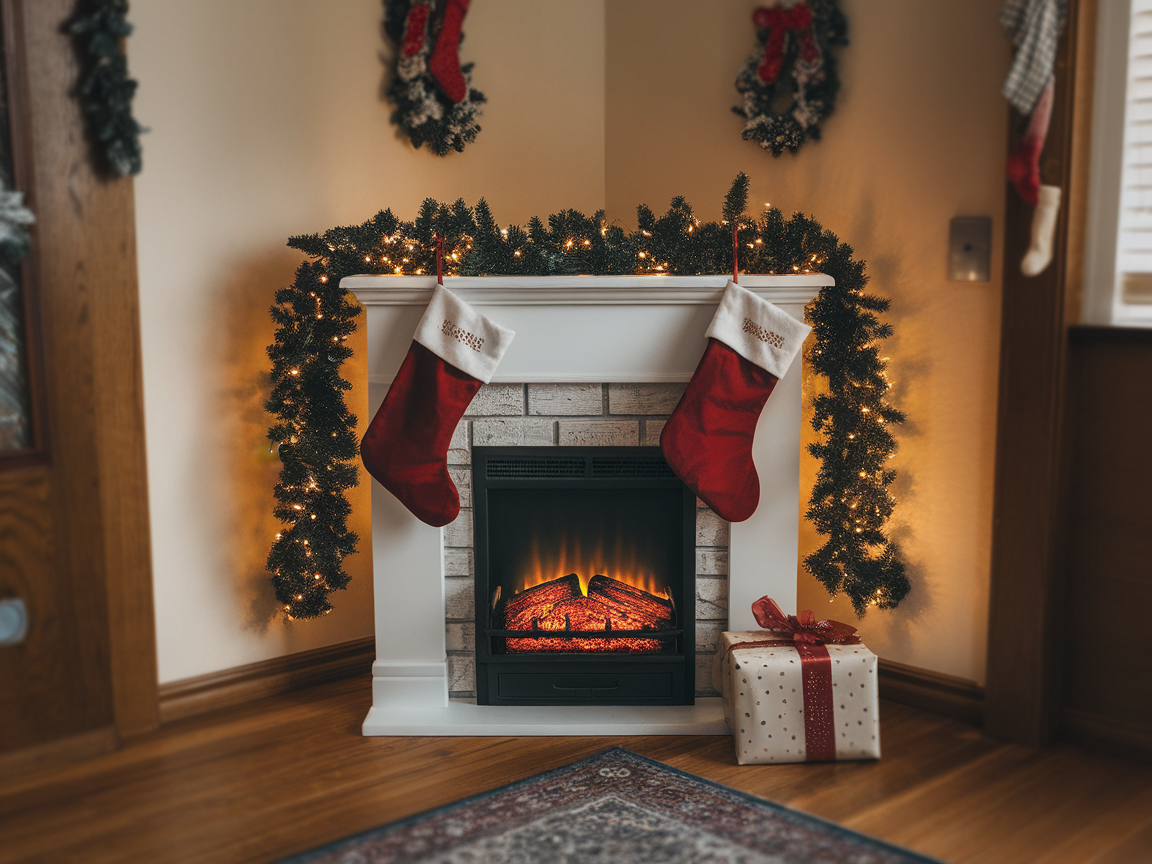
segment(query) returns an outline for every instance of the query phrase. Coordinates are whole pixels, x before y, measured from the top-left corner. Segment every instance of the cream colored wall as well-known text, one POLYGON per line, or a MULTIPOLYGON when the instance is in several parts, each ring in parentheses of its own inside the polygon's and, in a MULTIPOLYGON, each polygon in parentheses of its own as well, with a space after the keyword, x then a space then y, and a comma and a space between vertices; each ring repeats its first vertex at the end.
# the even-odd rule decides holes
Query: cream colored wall
MULTIPOLYGON (((468 13, 462 57, 476 62, 474 83, 489 96, 478 141, 442 160, 399 139, 379 94, 383 74, 379 0, 135 0, 130 68, 140 82, 136 115, 153 130, 144 138, 145 167, 136 184, 145 385, 160 676, 166 682, 371 634, 371 582, 364 555, 349 560, 352 588, 335 596, 336 611, 320 621, 283 623, 262 567, 273 532, 270 491, 277 469, 264 440, 269 303, 275 288, 288 283, 300 256, 283 246, 287 236, 362 221, 384 206, 411 219, 423 197, 489 199, 500 222, 518 222, 565 207, 601 208, 631 229, 637 202, 662 210, 673 195, 686 194, 703 218, 717 218, 722 196, 738 169, 752 176, 753 200, 813 214, 867 259, 875 289, 893 299, 892 396, 911 418, 900 434, 895 534, 903 544, 915 592, 896 612, 869 614, 862 626, 868 642, 883 657, 982 682, 984 669, 999 319, 1000 247, 995 245, 991 284, 946 282, 947 220, 955 215, 991 214, 999 237, 1007 109, 998 94, 1009 56, 996 22, 1001 0, 843 0, 853 44, 840 53, 843 90, 823 141, 777 160, 740 138, 732 80, 753 45, 751 2, 730 4, 741 14, 718 15, 719 5, 677 0, 546 2, 539 0, 482 0, 468 13)), ((802 575, 800 604, 848 621, 852 611, 802 575)), ((358 531, 367 538, 364 499, 357 499, 358 531)), ((810 487, 815 464, 805 459, 802 481, 810 487)), ((805 523, 802 552, 818 542, 805 523)))
MULTIPOLYGON (((686 195, 703 218, 718 218, 722 196, 739 169, 752 177, 751 207, 769 202, 787 212, 802 211, 816 217, 867 261, 873 289, 891 298, 895 335, 888 343, 894 400, 910 417, 899 431, 894 536, 901 542, 915 589, 895 612, 871 611, 860 625, 867 643, 882 657, 977 681, 984 681, 998 358, 1001 248, 1007 108, 999 93, 1010 55, 997 23, 1001 0, 842 0, 852 44, 840 52, 842 89, 822 140, 778 159, 739 137, 742 120, 728 110, 737 100, 732 81, 754 44, 750 14, 756 2, 737 3, 747 14, 718 15, 716 6, 688 0, 632 0, 608 5, 607 183, 609 216, 634 225, 634 206, 644 201, 660 214, 674 194, 686 195), (948 221, 956 215, 992 215, 995 243, 990 284, 946 281, 948 221)), ((800 574, 799 603, 823 616, 854 622, 850 603, 829 597, 809 575, 800 574)), ((805 500, 815 475, 815 462, 805 454, 801 472, 805 500)), ((816 549, 818 538, 804 521, 800 554, 816 549)))
MULTIPOLYGON (((270 511, 277 466, 264 438, 268 420, 261 407, 268 388, 264 350, 274 331, 266 313, 275 289, 289 283, 301 256, 284 246, 287 236, 363 221, 385 206, 410 219, 425 196, 474 202, 485 195, 500 222, 522 222, 533 214, 572 206, 591 211, 604 205, 604 0, 560 4, 525 0, 483 0, 467 16, 462 57, 477 63, 473 83, 489 97, 479 138, 463 153, 440 159, 401 140, 389 120, 392 107, 379 97, 383 74, 380 0, 136 0, 131 7, 130 71, 140 82, 135 113, 152 131, 143 138, 145 167, 136 184, 142 334, 160 679, 163 683, 372 634, 371 580, 366 553, 347 561, 352 587, 334 596, 335 612, 315 622, 282 622, 263 567, 276 524, 270 511)), ((367 484, 360 488, 354 529, 367 538, 367 484)))

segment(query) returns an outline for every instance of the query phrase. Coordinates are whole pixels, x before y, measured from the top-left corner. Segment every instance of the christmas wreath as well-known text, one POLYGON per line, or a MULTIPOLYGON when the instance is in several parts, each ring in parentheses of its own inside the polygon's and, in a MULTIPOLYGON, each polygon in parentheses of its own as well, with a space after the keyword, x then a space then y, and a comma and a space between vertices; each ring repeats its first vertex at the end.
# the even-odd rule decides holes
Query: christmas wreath
POLYGON ((589 216, 572 209, 501 229, 483 198, 475 207, 425 200, 415 221, 401 221, 388 209, 360 225, 290 239, 288 245, 307 254, 290 287, 279 289, 271 313, 278 329, 268 353, 272 363, 272 392, 265 408, 278 419, 267 434, 284 464, 275 491, 275 516, 286 524, 274 541, 267 563, 277 596, 290 618, 313 618, 331 611, 329 593, 348 585, 341 561, 355 550, 358 538, 345 525, 350 508, 344 492, 358 483, 356 417, 348 411, 342 394, 352 386, 339 375, 360 308, 339 283, 344 276, 365 273, 407 275, 436 273, 437 245, 442 241, 444 271, 450 275, 539 275, 712 274, 732 271, 734 245, 739 244, 739 269, 746 273, 824 272, 834 277, 836 285, 823 288, 805 311, 814 336, 808 355, 810 368, 828 382, 825 390, 814 397, 813 427, 822 437, 809 448, 821 464, 806 515, 826 541, 803 564, 832 594, 846 593, 860 616, 870 607, 894 609, 911 589, 898 550, 885 531, 896 502, 888 490, 897 475, 887 466, 897 447, 888 426, 903 422, 905 416, 890 403, 880 342, 893 331, 876 316, 888 309, 889 300, 864 291, 868 278, 850 248, 812 218, 797 213, 787 220, 777 208, 764 211, 757 220, 745 216, 749 179, 741 172, 725 198, 722 222, 700 222, 687 200, 678 196, 660 218, 641 204, 633 233, 606 222, 603 210, 589 216))
POLYGON ((822 121, 832 112, 839 87, 835 59, 830 48, 848 44, 845 19, 833 0, 778 0, 773 4, 757 8, 752 16, 760 44, 737 76, 736 87, 743 97, 742 104, 731 109, 746 120, 742 135, 745 140, 754 140, 778 158, 785 149, 794 153, 810 138, 819 141, 822 121))
POLYGON ((462 25, 470 0, 385 0, 385 33, 398 47, 395 70, 386 95, 396 106, 392 119, 408 136, 416 149, 425 144, 437 155, 444 156, 453 150, 460 152, 475 139, 480 130, 477 119, 482 113, 479 106, 486 101, 484 94, 471 87, 471 63, 460 65, 458 51, 463 38, 462 25))

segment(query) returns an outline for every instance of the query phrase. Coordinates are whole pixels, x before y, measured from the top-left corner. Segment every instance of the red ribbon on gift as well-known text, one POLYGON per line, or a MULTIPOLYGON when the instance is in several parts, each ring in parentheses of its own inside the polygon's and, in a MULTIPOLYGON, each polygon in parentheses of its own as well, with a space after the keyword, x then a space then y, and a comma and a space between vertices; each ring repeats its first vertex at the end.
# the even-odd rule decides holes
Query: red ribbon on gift
POLYGON ((758 78, 762 84, 770 84, 777 79, 782 68, 784 40, 790 31, 799 31, 800 46, 799 55, 804 62, 811 64, 820 59, 820 52, 813 39, 811 31, 812 19, 811 10, 805 1, 789 8, 781 6, 756 8, 753 16, 754 26, 759 30, 769 30, 765 46, 764 56, 757 70, 758 78))
POLYGON ((758 624, 766 630, 789 637, 741 642, 728 647, 729 652, 739 649, 759 647, 794 647, 800 654, 805 726, 806 761, 833 761, 836 755, 834 735, 831 660, 826 644, 860 644, 855 627, 828 619, 817 620, 811 610, 804 610, 797 616, 785 615, 774 600, 766 596, 754 602, 752 610, 758 624))

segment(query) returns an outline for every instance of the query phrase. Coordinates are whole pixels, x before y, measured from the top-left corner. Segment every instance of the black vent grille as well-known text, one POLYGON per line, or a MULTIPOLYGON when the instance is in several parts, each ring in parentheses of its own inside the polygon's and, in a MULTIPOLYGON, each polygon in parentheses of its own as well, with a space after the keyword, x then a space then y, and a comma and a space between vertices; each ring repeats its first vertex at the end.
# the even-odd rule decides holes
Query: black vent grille
POLYGON ((586 460, 582 458, 512 458, 492 457, 486 461, 486 476, 491 479, 526 478, 576 478, 586 476, 586 460))
POLYGON ((598 478, 634 477, 639 478, 674 478, 676 475, 661 456, 639 456, 635 457, 611 458, 592 457, 591 477, 598 478))

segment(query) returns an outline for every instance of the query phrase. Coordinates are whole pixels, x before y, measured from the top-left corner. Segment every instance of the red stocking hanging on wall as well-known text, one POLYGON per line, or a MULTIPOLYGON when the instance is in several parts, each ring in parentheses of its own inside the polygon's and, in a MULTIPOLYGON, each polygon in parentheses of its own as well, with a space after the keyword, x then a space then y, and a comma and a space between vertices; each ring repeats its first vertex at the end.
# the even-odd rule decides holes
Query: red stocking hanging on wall
POLYGON ((746 521, 756 510, 761 489, 752 457, 752 446, 758 418, 777 381, 784 375, 811 328, 764 299, 730 281, 707 333, 708 343, 703 356, 685 392, 662 431, 661 446, 668 463, 689 488, 721 517, 731 522, 746 521))
POLYGON ((433 76, 446 96, 453 102, 458 103, 463 101, 467 95, 468 85, 460 65, 459 52, 463 21, 468 9, 470 0, 447 0, 440 30, 429 64, 433 76))
POLYGON ((460 511, 458 492, 447 471, 447 453, 452 434, 476 392, 490 380, 515 332, 500 326, 439 285, 415 333, 410 349, 361 443, 361 457, 368 472, 422 521, 437 528, 453 521, 460 511))

